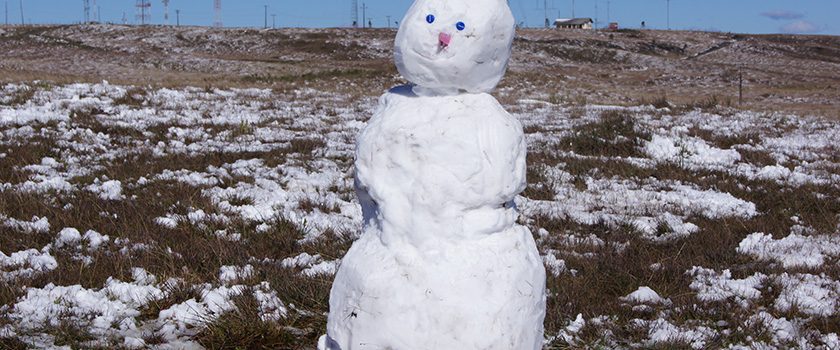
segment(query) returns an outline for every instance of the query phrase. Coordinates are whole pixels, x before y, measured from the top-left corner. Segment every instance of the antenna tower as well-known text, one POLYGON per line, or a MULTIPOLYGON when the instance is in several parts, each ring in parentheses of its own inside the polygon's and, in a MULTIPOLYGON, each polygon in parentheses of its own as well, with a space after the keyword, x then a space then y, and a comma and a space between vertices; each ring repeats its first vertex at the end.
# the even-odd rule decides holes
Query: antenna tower
POLYGON ((359 20, 358 7, 358 0, 352 0, 351 19, 352 25, 354 28, 358 27, 359 20))
POLYGON ((136 19, 139 24, 142 25, 150 24, 151 20, 151 5, 150 0, 136 0, 136 5, 135 5, 137 13, 136 14, 136 19))
POLYGON ((169 25, 169 4, 170 0, 162 0, 162 2, 164 9, 164 23, 165 25, 169 25))
POLYGON ((216 27, 223 27, 222 16, 222 9, 221 0, 214 0, 214 19, 213 26, 216 27))
POLYGON ((90 4, 90 0, 83 0, 84 12, 84 23, 90 23, 91 19, 90 12, 91 8, 90 4))

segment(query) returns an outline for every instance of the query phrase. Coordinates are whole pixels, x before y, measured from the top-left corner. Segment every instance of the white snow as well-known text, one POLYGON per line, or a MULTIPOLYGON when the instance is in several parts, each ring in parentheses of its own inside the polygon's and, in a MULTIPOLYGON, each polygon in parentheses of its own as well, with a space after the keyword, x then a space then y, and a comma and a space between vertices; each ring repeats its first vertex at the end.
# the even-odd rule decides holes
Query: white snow
POLYGON ((321 262, 303 270, 302 274, 309 277, 313 277, 321 275, 334 275, 338 269, 341 260, 334 260, 332 261, 327 261, 321 262))
MULTIPOLYGON (((146 107, 132 108, 111 103, 129 88, 105 84, 56 85, 39 91, 30 104, 0 107, 0 146, 43 138, 54 142, 45 157, 12 168, 23 176, 0 185, 0 191, 9 198, 19 195, 43 199, 44 208, 7 206, 0 213, 0 229, 32 246, 0 248, 0 283, 31 286, 23 297, 0 309, 0 337, 16 337, 36 348, 49 348, 54 340, 49 329, 29 328, 37 318, 54 311, 87 330, 97 329, 97 340, 133 348, 153 347, 142 340, 150 334, 164 334, 162 349, 200 348, 193 338, 207 319, 212 321, 238 291, 255 293, 264 321, 313 311, 301 305, 286 306, 270 285, 238 286, 233 274, 250 263, 256 272, 262 259, 238 261, 224 277, 221 269, 208 280, 194 282, 201 297, 167 309, 171 318, 144 320, 125 316, 141 309, 136 306, 166 293, 169 280, 161 283, 144 269, 132 269, 129 282, 113 278, 97 287, 43 286, 43 280, 67 258, 77 262, 101 264, 113 255, 133 261, 134 254, 160 251, 176 256, 180 253, 151 241, 130 241, 122 233, 96 223, 63 231, 65 214, 80 208, 76 198, 93 196, 115 201, 162 184, 192 190, 213 205, 194 208, 182 202, 150 219, 150 225, 206 231, 209 237, 247 244, 250 228, 257 227, 257 234, 274 234, 273 219, 291 220, 304 234, 303 242, 311 242, 328 229, 356 238, 365 217, 353 194, 354 172, 349 163, 355 151, 356 133, 366 125, 376 100, 304 87, 281 96, 271 90, 256 90, 185 88, 149 90, 146 107), (102 175, 115 163, 146 152, 155 160, 178 155, 200 158, 218 154, 234 155, 241 152, 244 158, 199 169, 187 165, 111 179, 102 175), (139 138, 94 131, 69 119, 73 111, 95 107, 107 112, 94 118, 106 128, 122 128, 139 134, 139 138), (328 145, 308 155, 287 152, 291 140, 317 137, 328 145), (302 210, 303 199, 323 204, 337 211, 302 210), (30 315, 14 306, 41 305, 30 315), (103 324, 112 317, 117 324, 93 327, 94 318, 103 324), (93 183, 77 183, 83 178, 94 178, 93 183), (245 133, 232 131, 244 124, 245 133), (238 227, 243 218, 249 230, 238 227)), ((840 180, 835 154, 840 133, 838 123, 810 117, 736 110, 718 114, 695 111, 683 114, 666 109, 591 105, 570 107, 550 101, 543 87, 514 82, 497 95, 505 102, 522 94, 509 93, 516 89, 533 90, 530 97, 508 106, 524 124, 540 130, 525 137, 530 152, 546 152, 553 156, 603 162, 649 170, 665 162, 694 171, 731 175, 744 192, 770 180, 790 191, 813 191, 809 184, 835 189, 840 180), (654 140, 642 145, 640 158, 578 156, 554 146, 565 137, 609 109, 632 112, 638 128, 652 132, 654 140), (720 138, 756 133, 761 136, 724 150, 692 133, 697 127, 720 138), (769 163, 749 164, 749 151, 767 153, 769 163), (568 117, 580 110, 582 117, 568 117)), ((821 232, 797 226, 786 234, 755 232, 738 244, 739 265, 688 270, 687 281, 697 297, 695 306, 657 304, 644 314, 662 320, 637 322, 634 332, 671 346, 667 339, 688 345, 714 347, 737 336, 733 349, 840 348, 837 335, 814 326, 826 313, 838 313, 838 229, 821 232), (730 304, 747 317, 743 324, 727 324, 704 318, 686 319, 696 308, 717 307, 730 304), (740 338, 754 330, 767 333, 759 338, 740 338), (714 329, 713 337, 705 338, 702 326, 714 329)), ((535 215, 580 224, 632 225, 645 240, 679 249, 683 240, 716 228, 713 220, 727 219, 727 223, 763 218, 750 200, 707 181, 612 176, 598 167, 573 176, 573 162, 565 162, 545 168, 546 185, 557 195, 546 200, 515 199, 523 221, 538 231, 543 256, 534 256, 532 262, 565 279, 579 277, 568 257, 596 259, 602 248, 619 253, 635 246, 576 228, 541 230, 535 215)), ((612 314, 561 321, 549 339, 571 347, 581 346, 579 336, 583 326, 604 334, 604 348, 621 348, 614 342, 627 340, 608 331, 626 325, 612 314)), ((304 276, 324 281, 350 260, 295 252, 278 263, 304 276)), ((442 264, 485 252, 432 249, 424 251, 442 264)), ((388 259, 411 266, 425 261, 410 253, 388 259)), ((673 262, 664 259, 650 264, 652 273, 664 272, 673 262)), ((808 226, 815 219, 792 212, 792 222, 808 226)), ((381 206, 373 219, 394 216, 392 207, 381 206)), ((15 161, 17 155, 0 147, 0 161, 15 161)), ((7 86, 0 89, 0 102, 18 88, 7 86)), ((105 208, 98 214, 121 221, 105 208)), ((654 346, 641 339, 631 347, 654 346)), ((441 268, 435 272, 443 276, 453 272, 441 268)), ((436 285, 429 298, 441 296, 436 285)), ((391 43, 376 39, 378 48, 391 43)), ((834 200, 821 192, 818 199, 834 200)), ((683 256, 674 248, 675 260, 683 256)), ((448 21, 438 15, 438 24, 448 21)))
POLYGON ((834 280, 823 275, 799 274, 792 275, 787 273, 784 273, 774 279, 774 283, 780 287, 781 292, 774 305, 779 311, 786 312, 795 307, 798 311, 807 315, 828 317, 837 313, 840 300, 840 282, 834 280))
POLYGON ((621 300, 629 303, 654 305, 659 304, 670 304, 670 300, 662 298, 659 294, 652 289, 646 286, 642 286, 637 290, 631 293, 626 296, 621 298, 621 300))
POLYGON ((304 252, 294 257, 287 258, 281 261, 281 266, 288 268, 301 267, 310 267, 315 264, 321 261, 321 255, 314 255, 314 256, 304 252))
POLYGON ((98 195, 101 199, 106 200, 120 200, 126 198, 122 193, 122 182, 115 180, 106 181, 100 183, 97 178, 96 182, 86 187, 87 190, 98 195))
POLYGON ((55 248, 61 248, 67 246, 76 246, 82 239, 81 233, 77 229, 73 228, 64 228, 59 232, 55 241, 55 248))
POLYGON ((556 277, 560 276, 564 272, 567 270, 565 261, 556 257, 556 251, 550 251, 545 255, 543 257, 543 261, 546 266, 551 273, 556 277))
POLYGON ((713 270, 700 267, 695 267, 686 272, 694 278, 689 288, 697 292, 696 298, 703 302, 717 302, 732 299, 742 307, 746 307, 750 305, 750 301, 755 300, 761 297, 761 290, 768 278, 765 274, 758 273, 743 279, 733 279, 730 270, 724 270, 721 274, 713 270))
POLYGON ((672 162, 688 166, 700 167, 717 166, 731 166, 741 159, 740 154, 735 150, 724 150, 709 146, 706 142, 701 139, 693 138, 682 138, 675 140, 669 137, 658 135, 653 135, 652 139, 645 147, 645 151, 652 159, 663 162, 672 162))
POLYGON ((29 277, 36 273, 57 269, 58 265, 56 260, 50 253, 50 247, 48 246, 40 250, 31 249, 23 251, 15 252, 8 256, 0 250, 0 281, 10 282, 21 277, 29 277))
POLYGON ((547 339, 547 343, 559 338, 567 343, 572 345, 576 344, 576 337, 580 332, 586 325, 586 320, 584 319, 582 314, 578 314, 574 320, 570 321, 568 325, 560 331, 558 335, 554 337, 547 339))
POLYGON ((687 344, 694 349, 703 349, 707 347, 707 342, 714 338, 715 333, 712 329, 705 327, 689 328, 676 326, 665 319, 660 318, 653 321, 648 324, 649 329, 648 333, 649 341, 649 345, 674 343, 687 344))
POLYGON ((35 216, 29 221, 24 221, 11 218, 3 218, 2 213, 0 213, 0 220, 3 226, 28 234, 33 233, 48 233, 50 228, 48 218, 35 216))
POLYGON ((756 258, 762 261, 770 261, 781 263, 783 267, 787 269, 799 267, 814 268, 823 266, 827 258, 840 256, 840 236, 832 235, 804 236, 793 232, 788 236, 775 241, 771 235, 762 233, 753 233, 740 242, 737 252, 756 258))
POLYGON ((244 279, 247 279, 252 277, 254 273, 254 269, 252 265, 247 265, 243 266, 221 266, 219 274, 219 279, 223 284, 227 284, 244 279))
POLYGON ((87 243, 89 250, 94 250, 99 249, 102 245, 107 243, 110 241, 110 237, 106 235, 103 235, 97 232, 92 230, 88 230, 81 238, 87 243))

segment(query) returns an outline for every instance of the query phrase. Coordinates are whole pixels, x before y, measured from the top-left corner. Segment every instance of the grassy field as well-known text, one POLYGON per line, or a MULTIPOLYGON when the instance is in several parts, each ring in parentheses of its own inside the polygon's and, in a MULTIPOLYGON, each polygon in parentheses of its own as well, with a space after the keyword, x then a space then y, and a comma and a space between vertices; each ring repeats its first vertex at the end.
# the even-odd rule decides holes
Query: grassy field
MULTIPOLYGON (((382 90, 402 82, 390 61, 391 31, 309 30, 271 31, 75 26, 0 28, 0 314, 0 348, 21 349, 36 347, 105 348, 311 349, 325 328, 331 279, 345 251, 361 231, 361 214, 353 190, 353 155, 356 135, 370 117, 382 90)), ((530 31, 520 33, 511 70, 495 95, 525 126, 529 148, 529 187, 517 200, 522 222, 533 232, 549 273, 549 308, 546 321, 546 348, 763 349, 767 348, 840 349, 840 139, 838 39, 830 37, 743 36, 719 33, 625 31, 617 33, 530 31), (739 106, 733 78, 740 66, 747 66, 747 99, 739 106)))

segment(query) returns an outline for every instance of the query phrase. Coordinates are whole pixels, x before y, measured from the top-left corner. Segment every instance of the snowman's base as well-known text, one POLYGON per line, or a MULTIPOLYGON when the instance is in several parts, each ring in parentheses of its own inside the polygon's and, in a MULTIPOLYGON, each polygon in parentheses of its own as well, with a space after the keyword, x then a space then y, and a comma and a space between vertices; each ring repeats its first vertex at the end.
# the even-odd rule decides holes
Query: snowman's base
POLYGON ((526 228, 518 226, 477 240, 440 244, 437 252, 412 252, 410 247, 399 249, 384 246, 375 232, 367 232, 352 247, 345 258, 334 284, 330 300, 331 312, 329 316, 328 333, 319 344, 319 349, 332 350, 379 349, 541 349, 543 339, 545 272, 532 237, 526 228))

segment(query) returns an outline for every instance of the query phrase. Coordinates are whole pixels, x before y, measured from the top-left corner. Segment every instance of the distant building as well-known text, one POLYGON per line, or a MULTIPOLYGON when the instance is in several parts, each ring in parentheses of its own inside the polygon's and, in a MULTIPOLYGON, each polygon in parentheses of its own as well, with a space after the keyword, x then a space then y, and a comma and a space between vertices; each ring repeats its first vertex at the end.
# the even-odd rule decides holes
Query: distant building
POLYGON ((576 18, 572 19, 557 19, 555 22, 555 26, 560 29, 593 29, 593 20, 590 18, 576 18))
POLYGON ((610 23, 609 24, 608 29, 611 30, 616 31, 614 30, 619 30, 619 23, 617 22, 612 22, 610 23))

